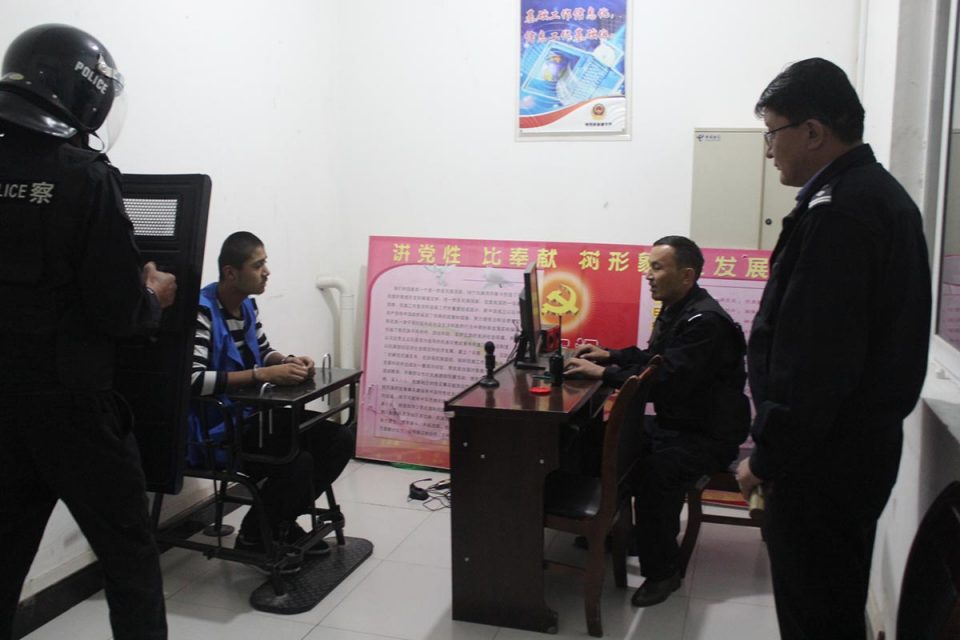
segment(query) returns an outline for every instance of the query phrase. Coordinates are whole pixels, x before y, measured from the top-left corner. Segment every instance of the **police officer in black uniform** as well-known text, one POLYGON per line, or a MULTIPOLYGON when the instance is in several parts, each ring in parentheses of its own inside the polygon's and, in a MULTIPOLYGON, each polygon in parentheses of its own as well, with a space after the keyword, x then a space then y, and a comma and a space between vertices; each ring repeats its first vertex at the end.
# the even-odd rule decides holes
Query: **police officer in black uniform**
POLYGON ((742 330, 711 295, 696 284, 705 261, 695 242, 677 235, 658 239, 652 248, 647 278, 653 299, 663 302, 647 349, 608 350, 592 345, 581 346, 568 365, 570 373, 603 380, 617 386, 641 370, 655 354, 663 358, 650 393, 657 417, 645 421, 641 457, 634 483, 637 550, 644 582, 631 598, 635 607, 659 604, 681 585, 678 544, 679 518, 687 488, 704 474, 725 470, 738 455, 739 445, 746 439, 750 417, 749 402, 744 393, 746 374, 744 366, 745 343, 742 330))
POLYGON ((787 215, 771 259, 771 270, 751 332, 748 354, 750 384, 757 410, 752 432, 756 447, 737 472, 745 496, 763 480, 767 485, 765 531, 778 618, 782 639, 862 639, 866 636, 865 609, 876 525, 897 476, 902 444, 902 422, 916 404, 925 376, 930 328, 931 284, 921 214, 905 190, 877 161, 869 145, 863 143, 864 110, 844 71, 829 61, 815 58, 791 64, 765 88, 755 108, 767 127, 767 155, 780 170, 782 184, 800 187, 795 208, 787 215))
POLYGON ((24 32, 7 48, 0 78, 0 301, 0 508, 0 639, 10 639, 21 589, 56 500, 65 502, 98 558, 104 573, 113 637, 118 640, 167 638, 166 623, 158 554, 147 513, 144 477, 129 434, 130 422, 123 403, 112 390, 115 339, 159 324, 160 309, 173 303, 176 280, 149 263, 143 267, 122 202, 119 172, 90 143, 103 149, 98 131, 122 93, 122 79, 107 49, 89 34, 66 25, 42 25, 24 32))

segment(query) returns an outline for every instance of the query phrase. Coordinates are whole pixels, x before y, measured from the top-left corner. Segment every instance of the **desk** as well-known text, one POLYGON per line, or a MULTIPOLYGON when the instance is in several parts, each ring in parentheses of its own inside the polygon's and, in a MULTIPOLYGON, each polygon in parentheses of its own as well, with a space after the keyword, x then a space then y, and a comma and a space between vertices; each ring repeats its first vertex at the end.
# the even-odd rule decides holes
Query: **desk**
POLYGON ((510 363, 494 373, 501 386, 490 390, 475 384, 444 404, 450 418, 451 479, 454 490, 451 515, 453 619, 538 631, 557 632, 557 615, 544 601, 543 544, 543 489, 545 476, 559 466, 559 427, 574 418, 603 408, 599 380, 569 380, 546 395, 533 395, 529 388, 550 383, 532 378, 541 371, 515 369, 510 363))

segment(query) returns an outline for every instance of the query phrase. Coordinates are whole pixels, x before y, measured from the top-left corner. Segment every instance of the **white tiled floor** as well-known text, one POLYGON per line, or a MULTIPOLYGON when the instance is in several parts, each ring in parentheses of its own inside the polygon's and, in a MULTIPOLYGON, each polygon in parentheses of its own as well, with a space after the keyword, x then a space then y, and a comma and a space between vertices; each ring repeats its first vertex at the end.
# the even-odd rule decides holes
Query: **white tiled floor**
MULTIPOLYGON (((406 499, 408 483, 428 477, 438 480, 445 474, 398 469, 382 464, 352 462, 334 487, 347 519, 347 535, 372 540, 375 550, 370 558, 311 611, 290 617, 253 611, 248 602, 249 595, 265 578, 245 566, 218 560, 207 560, 199 553, 175 548, 162 555, 170 639, 291 640, 545 640, 548 635, 450 620, 450 513, 445 510, 432 512, 406 499)), ((767 640, 778 636, 765 548, 756 529, 705 524, 683 587, 662 604, 646 609, 634 609, 629 601, 632 590, 614 589, 609 570, 601 607, 606 638, 673 640, 767 640)), ((26 637, 32 640, 107 640, 111 637, 105 601, 101 592, 26 637)), ((546 600, 560 615, 558 638, 587 639, 580 584, 574 579, 548 574, 546 600)), ((564 534, 548 535, 548 554, 552 557, 581 554, 564 534)), ((631 588, 643 582, 634 557, 628 568, 631 588)), ((241 514, 238 510, 227 520, 238 525, 241 514)))

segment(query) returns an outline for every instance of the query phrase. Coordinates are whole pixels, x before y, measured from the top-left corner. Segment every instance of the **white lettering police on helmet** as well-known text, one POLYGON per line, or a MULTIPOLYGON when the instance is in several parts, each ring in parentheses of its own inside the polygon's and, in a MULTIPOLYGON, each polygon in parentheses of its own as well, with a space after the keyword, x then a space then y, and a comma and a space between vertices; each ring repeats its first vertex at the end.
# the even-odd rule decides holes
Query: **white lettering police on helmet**
POLYGON ((99 75, 88 66, 81 61, 78 60, 75 64, 75 71, 79 70, 82 76, 92 84, 101 94, 106 95, 109 86, 108 81, 99 75))

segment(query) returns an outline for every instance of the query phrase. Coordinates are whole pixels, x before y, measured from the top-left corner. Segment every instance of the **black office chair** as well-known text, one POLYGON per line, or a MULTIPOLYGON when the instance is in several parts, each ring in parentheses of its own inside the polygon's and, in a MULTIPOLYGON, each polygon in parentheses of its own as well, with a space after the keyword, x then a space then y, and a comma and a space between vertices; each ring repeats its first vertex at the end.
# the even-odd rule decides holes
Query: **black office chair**
POLYGON ((574 572, 583 578, 586 619, 590 636, 603 636, 600 607, 605 561, 605 539, 612 534, 615 585, 626 588, 626 548, 632 525, 631 491, 626 481, 637 460, 626 444, 640 427, 627 421, 628 414, 642 415, 651 381, 659 363, 658 357, 641 374, 629 378, 619 391, 605 427, 600 478, 580 475, 561 470, 553 471, 545 480, 545 527, 584 536, 588 545, 588 559, 585 567, 545 560, 547 570, 562 572, 574 572))

